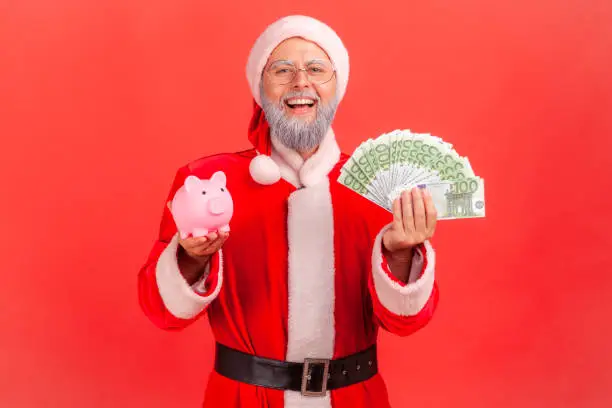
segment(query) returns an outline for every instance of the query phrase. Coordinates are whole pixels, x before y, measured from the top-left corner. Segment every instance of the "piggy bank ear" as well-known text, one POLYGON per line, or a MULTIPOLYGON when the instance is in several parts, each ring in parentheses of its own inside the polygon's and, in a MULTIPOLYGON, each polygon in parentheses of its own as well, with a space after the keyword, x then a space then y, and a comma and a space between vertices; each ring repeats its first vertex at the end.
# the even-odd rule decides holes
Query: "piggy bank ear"
POLYGON ((190 193, 198 191, 201 185, 201 181, 198 177, 191 175, 186 178, 184 185, 185 184, 186 192, 190 193))
POLYGON ((214 183, 224 187, 225 185, 226 187, 226 175, 221 171, 217 171, 212 175, 211 180, 214 183))

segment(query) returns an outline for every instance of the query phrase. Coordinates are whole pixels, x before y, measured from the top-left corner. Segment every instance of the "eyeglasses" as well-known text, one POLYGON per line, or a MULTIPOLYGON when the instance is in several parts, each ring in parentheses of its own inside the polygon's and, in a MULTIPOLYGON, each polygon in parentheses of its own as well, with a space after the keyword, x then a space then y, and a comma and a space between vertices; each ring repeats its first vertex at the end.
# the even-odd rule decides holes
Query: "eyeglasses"
POLYGON ((309 81, 314 84, 323 84, 330 81, 335 73, 335 70, 330 62, 320 60, 307 63, 305 68, 298 68, 290 61, 277 61, 271 64, 267 71, 268 76, 273 83, 277 85, 285 85, 291 83, 295 78, 298 72, 302 71, 306 72, 309 81))

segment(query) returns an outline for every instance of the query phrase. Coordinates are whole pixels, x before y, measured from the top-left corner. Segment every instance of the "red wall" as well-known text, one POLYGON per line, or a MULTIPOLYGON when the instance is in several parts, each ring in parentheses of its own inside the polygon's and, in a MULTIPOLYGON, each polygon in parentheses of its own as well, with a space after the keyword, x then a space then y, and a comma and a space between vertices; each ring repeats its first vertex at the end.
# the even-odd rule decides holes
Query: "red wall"
POLYGON ((341 34, 351 54, 352 70, 348 91, 334 126, 343 150, 350 153, 360 141, 399 127, 438 135, 452 142, 486 181, 487 219, 440 222, 436 237, 441 304, 431 325, 411 338, 382 337, 382 366, 395 407, 612 407, 611 289, 612 284, 609 150, 612 146, 612 1, 498 0, 361 2, 349 1, 268 2, 233 2, 122 0, 6 0, 0 3, 1 256, 3 265, 0 283, 0 406, 9 407, 198 407, 211 363, 212 339, 205 321, 178 334, 162 332, 147 321, 137 306, 136 275, 154 239, 167 192, 177 166, 205 154, 249 148, 246 132, 251 106, 244 68, 249 47, 266 24, 288 13, 306 13, 325 20, 341 34))

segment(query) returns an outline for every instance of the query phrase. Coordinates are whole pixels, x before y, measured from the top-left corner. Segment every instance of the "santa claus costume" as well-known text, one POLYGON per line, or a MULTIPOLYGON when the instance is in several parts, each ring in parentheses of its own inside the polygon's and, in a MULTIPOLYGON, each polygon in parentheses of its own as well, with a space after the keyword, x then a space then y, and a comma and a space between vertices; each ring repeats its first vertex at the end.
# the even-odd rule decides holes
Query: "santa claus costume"
MULTIPOLYGON (((289 16, 270 25, 253 46, 247 65, 247 75, 254 99, 254 112, 248 134, 254 148, 247 151, 203 157, 179 169, 168 195, 168 201, 191 173, 205 180, 220 170, 227 175, 227 188, 235 201, 230 237, 212 258, 202 279, 191 287, 180 273, 177 262, 178 233, 170 212, 165 208, 158 237, 147 261, 139 273, 139 300, 146 316, 157 326, 166 330, 181 330, 206 315, 219 348, 263 359, 292 363, 301 370, 307 358, 322 359, 328 365, 314 362, 308 366, 326 369, 327 377, 337 384, 350 383, 336 388, 330 383, 309 384, 314 372, 307 369, 300 380, 315 396, 289 387, 254 385, 222 374, 223 370, 240 370, 246 367, 243 363, 210 372, 203 407, 340 408, 390 407, 383 377, 376 369, 375 348, 378 330, 383 329, 400 336, 407 336, 424 327, 431 318, 438 302, 438 289, 434 278, 435 254, 428 240, 419 246, 413 260, 408 282, 401 282, 391 273, 382 254, 382 236, 392 220, 391 214, 337 182, 340 170, 348 157, 340 151, 331 127, 315 154, 305 161, 297 152, 287 149, 272 138, 260 104, 259 89, 262 70, 271 52, 285 39, 299 37, 312 41, 326 51, 336 70, 339 100, 344 95, 349 73, 348 54, 335 32, 320 21, 302 16, 289 16), (364 360, 342 358, 358 355, 370 349, 364 360)), ((274 371, 281 377, 283 369, 279 368, 274 371)))

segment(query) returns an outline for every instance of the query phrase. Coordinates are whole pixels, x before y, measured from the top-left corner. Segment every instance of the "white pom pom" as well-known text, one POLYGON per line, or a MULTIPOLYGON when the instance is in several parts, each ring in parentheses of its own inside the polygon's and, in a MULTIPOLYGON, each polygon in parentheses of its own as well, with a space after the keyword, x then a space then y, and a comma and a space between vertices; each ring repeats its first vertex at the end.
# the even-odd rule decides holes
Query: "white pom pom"
POLYGON ((259 155, 251 160, 249 167, 250 174, 253 179, 260 184, 268 185, 273 184, 280 180, 280 170, 276 163, 267 155, 259 155))

